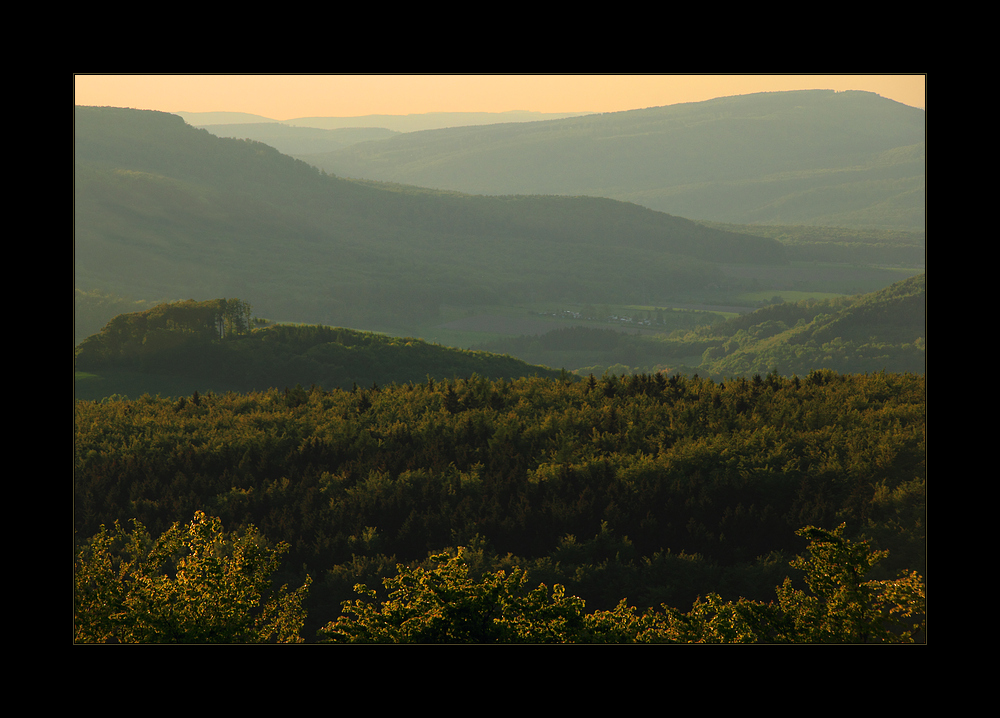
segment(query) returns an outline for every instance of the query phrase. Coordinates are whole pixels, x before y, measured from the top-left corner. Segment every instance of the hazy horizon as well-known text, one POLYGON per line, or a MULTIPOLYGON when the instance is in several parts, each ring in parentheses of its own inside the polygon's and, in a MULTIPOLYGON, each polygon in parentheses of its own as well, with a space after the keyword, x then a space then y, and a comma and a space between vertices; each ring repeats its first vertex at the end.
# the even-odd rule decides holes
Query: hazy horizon
POLYGON ((708 100, 718 97, 765 92, 818 89, 870 91, 897 102, 924 109, 926 96, 926 76, 922 74, 869 75, 488 75, 166 75, 78 74, 74 76, 74 100, 77 105, 128 107, 169 112, 242 112, 280 121, 309 117, 359 117, 367 115, 401 115, 440 112, 495 112, 528 111, 548 113, 589 112, 612 112, 708 100))

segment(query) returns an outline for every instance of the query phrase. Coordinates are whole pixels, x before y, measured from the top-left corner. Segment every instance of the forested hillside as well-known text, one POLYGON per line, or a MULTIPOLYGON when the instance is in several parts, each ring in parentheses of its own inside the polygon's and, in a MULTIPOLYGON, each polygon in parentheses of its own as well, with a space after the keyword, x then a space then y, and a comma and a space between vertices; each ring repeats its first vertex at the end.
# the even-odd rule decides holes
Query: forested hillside
POLYGON ((731 225, 722 223, 704 222, 708 226, 775 239, 782 243, 789 262, 832 263, 855 266, 876 265, 900 267, 926 267, 926 232, 889 229, 853 228, 800 225, 791 226, 777 225, 731 225))
POLYGON ((532 366, 510 357, 437 346, 412 338, 399 338, 335 327, 282 325, 258 327, 250 304, 240 299, 221 299, 202 302, 187 301, 160 305, 146 311, 121 314, 75 348, 76 396, 81 399, 98 399, 116 394, 137 397, 145 393, 173 396, 195 392, 256 391, 277 388, 303 393, 302 387, 343 388, 471 377, 511 379, 526 376, 560 377, 560 372, 546 367, 532 366))
POLYGON ((527 571, 531 585, 561 583, 592 610, 611 610, 625 597, 632 607, 687 606, 712 591, 727 599, 774 600, 774 587, 790 574, 788 560, 805 547, 795 531, 809 525, 832 530, 846 521, 847 537, 891 552, 870 578, 892 578, 900 568, 924 573, 926 416, 925 380, 917 375, 815 373, 787 380, 774 374, 724 382, 649 374, 571 382, 549 379, 427 381, 345 391, 281 392, 75 402, 74 507, 76 540, 79 547, 105 525, 137 519, 155 536, 203 511, 234 531, 253 523, 270 545, 289 544, 278 579, 296 587, 312 575, 305 638, 336 617, 358 581, 375 587, 401 563, 415 565, 448 547, 464 546, 474 574, 517 566, 527 571))
POLYGON ((477 350, 508 354, 534 364, 564 367, 579 374, 677 372, 722 378, 777 371, 784 376, 805 375, 815 369, 829 369, 841 372, 924 372, 926 359, 926 274, 920 274, 873 293, 830 299, 780 303, 725 320, 718 314, 662 310, 638 311, 614 327, 570 326, 535 336, 511 337, 473 345, 477 350), (644 329, 646 334, 626 333, 621 327, 644 329))
POLYGON ((925 369, 926 335, 926 302, 925 275, 921 274, 871 294, 821 302, 807 301, 777 305, 708 329, 695 330, 702 336, 713 336, 723 341, 706 350, 702 364, 717 374, 730 375, 776 370, 785 375, 806 373, 814 369, 830 369, 845 373, 885 371, 923 373, 925 369))
POLYGON ((334 174, 482 194, 528 193, 611 197, 687 218, 744 224, 800 224, 924 231, 925 112, 866 92, 814 90, 754 94, 544 122, 444 129, 406 134, 308 158, 312 163, 334 174))
POLYGON ((364 328, 404 327, 436 315, 442 304, 514 303, 546 298, 585 301, 654 301, 722 281, 719 262, 785 263, 782 245, 774 240, 714 229, 634 205, 600 198, 519 196, 482 197, 346 180, 328 176, 259 142, 219 138, 187 125, 176 115, 127 109, 77 107, 76 112, 75 177, 75 286, 141 299, 242 296, 268 317, 364 328))

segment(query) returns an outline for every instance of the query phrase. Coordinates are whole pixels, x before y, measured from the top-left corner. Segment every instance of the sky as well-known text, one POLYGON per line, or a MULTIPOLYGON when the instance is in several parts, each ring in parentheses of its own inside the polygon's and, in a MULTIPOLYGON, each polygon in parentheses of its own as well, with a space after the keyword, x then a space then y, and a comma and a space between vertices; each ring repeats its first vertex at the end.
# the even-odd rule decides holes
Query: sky
POLYGON ((124 107, 172 112, 244 112, 282 121, 306 117, 356 117, 372 114, 415 114, 433 112, 499 112, 519 110, 542 112, 612 112, 675 104, 757 92, 808 89, 866 90, 913 107, 925 108, 926 74, 807 75, 671 75, 667 74, 605 75, 566 74, 482 75, 360 75, 313 74, 299 75, 180 75, 74 74, 75 104, 124 107))

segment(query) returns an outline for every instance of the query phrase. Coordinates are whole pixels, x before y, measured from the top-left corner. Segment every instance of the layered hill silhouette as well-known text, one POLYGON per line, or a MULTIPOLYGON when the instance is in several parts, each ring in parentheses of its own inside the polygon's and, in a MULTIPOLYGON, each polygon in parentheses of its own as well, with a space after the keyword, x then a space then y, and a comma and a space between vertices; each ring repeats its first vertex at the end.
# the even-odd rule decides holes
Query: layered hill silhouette
POLYGON ((722 340, 704 352, 702 365, 716 374, 729 376, 776 371, 784 375, 804 375, 815 369, 827 369, 845 373, 861 373, 882 371, 924 373, 926 361, 926 274, 921 274, 896 283, 885 289, 864 295, 821 301, 810 300, 771 306, 701 331, 705 336, 722 340))
POLYGON ((94 399, 113 394, 189 395, 194 391, 247 391, 315 385, 328 389, 466 378, 474 375, 492 379, 534 376, 567 378, 562 367, 582 376, 625 373, 696 373, 721 379, 771 373, 805 376, 818 368, 846 373, 903 372, 924 373, 926 350, 926 275, 917 275, 879 291, 855 297, 778 304, 718 323, 667 336, 635 336, 608 329, 569 327, 537 337, 520 337, 486 344, 472 351, 444 347, 412 338, 401 338, 326 326, 255 326, 248 303, 236 299, 162 304, 147 310, 120 314, 75 348, 75 369, 95 376, 81 379, 76 386, 78 398, 94 399), (629 365, 619 364, 620 357, 629 357, 629 365))
POLYGON ((294 126, 283 123, 265 122, 261 123, 235 123, 208 125, 203 128, 215 136, 227 138, 246 139, 264 143, 290 156, 330 152, 344 148, 356 143, 389 138, 400 133, 383 128, 351 127, 327 129, 294 126))
POLYGON ((148 310, 118 315, 96 334, 85 339, 75 350, 75 369, 81 373, 75 385, 77 399, 96 399, 112 395, 189 395, 194 392, 257 391, 317 386, 328 390, 462 378, 511 379, 530 376, 570 378, 560 371, 528 364, 511 357, 444 347, 412 338, 400 338, 335 327, 280 325, 255 328, 251 305, 238 299, 218 299, 201 302, 187 301, 159 305, 148 310))
POLYGON ((77 107, 75 129, 75 282, 84 291, 100 290, 137 299, 236 296, 247 298, 263 316, 315 323, 364 327, 397 326, 436 314, 441 303, 518 302, 547 299, 599 302, 661 302, 679 293, 695 291, 720 279, 719 262, 785 263, 783 245, 772 239, 711 228, 637 205, 603 198, 526 196, 487 197, 336 178, 259 142, 216 137, 168 113, 114 108, 77 107))
POLYGON ((224 125, 263 123, 273 123, 289 127, 328 130, 367 128, 379 128, 392 132, 410 132, 449 127, 520 122, 532 122, 578 116, 591 113, 582 112, 570 113, 544 113, 532 111, 510 111, 506 112, 444 112, 416 113, 404 115, 369 115, 345 117, 302 117, 279 121, 257 115, 235 112, 174 112, 195 127, 203 127, 220 136, 236 136, 252 139, 261 139, 250 134, 229 135, 227 130, 219 126, 224 125))
POLYGON ((541 122, 452 128, 405 134, 381 141, 357 144, 335 152, 310 156, 308 161, 336 175, 380 180, 480 194, 522 193, 600 196, 636 203, 656 210, 693 219, 744 224, 815 224, 920 231, 924 225, 925 112, 867 92, 815 90, 742 95, 699 102, 541 122))
POLYGON ((607 328, 571 326, 538 336, 511 337, 475 345, 475 349, 511 355, 530 363, 564 367, 583 376, 604 374, 674 372, 720 378, 777 372, 785 376, 805 376, 813 370, 824 369, 846 373, 901 372, 924 373, 926 362, 926 274, 919 274, 875 292, 823 300, 814 299, 776 304, 730 319, 666 334, 638 335, 607 328))

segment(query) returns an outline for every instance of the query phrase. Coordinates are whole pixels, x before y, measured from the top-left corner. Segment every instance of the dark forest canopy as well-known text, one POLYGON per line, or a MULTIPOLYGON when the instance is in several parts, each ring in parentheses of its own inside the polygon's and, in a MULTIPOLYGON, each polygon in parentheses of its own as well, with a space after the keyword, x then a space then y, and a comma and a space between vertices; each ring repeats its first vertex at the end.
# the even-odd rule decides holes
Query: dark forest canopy
POLYGON ((926 396, 923 376, 903 374, 844 375, 817 371, 803 377, 759 376, 722 382, 665 375, 608 376, 576 382, 536 377, 507 381, 475 377, 343 390, 294 390, 76 402, 74 508, 77 541, 96 534, 100 526, 137 519, 155 536, 200 511, 219 517, 230 531, 254 524, 269 541, 289 544, 281 581, 300 586, 305 571, 314 577, 308 615, 320 624, 334 620, 357 582, 378 585, 401 562, 414 566, 446 547, 466 546, 476 572, 521 566, 533 582, 562 583, 592 609, 611 610, 624 597, 634 606, 685 606, 712 590, 727 598, 769 599, 788 572, 788 559, 803 548, 794 531, 809 525, 831 530, 846 521, 850 537, 891 553, 873 578, 892 578, 900 568, 924 572, 926 445, 926 396))

